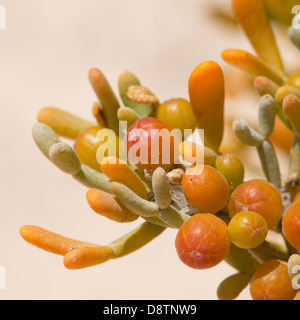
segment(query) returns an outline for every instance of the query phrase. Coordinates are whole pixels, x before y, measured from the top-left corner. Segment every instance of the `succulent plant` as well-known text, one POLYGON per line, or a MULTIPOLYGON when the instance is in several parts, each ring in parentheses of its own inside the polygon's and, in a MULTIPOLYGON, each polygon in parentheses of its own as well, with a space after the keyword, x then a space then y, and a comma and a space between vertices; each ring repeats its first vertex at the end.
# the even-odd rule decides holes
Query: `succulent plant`
MULTIPOLYGON (((33 138, 40 151, 57 167, 88 188, 86 199, 92 210, 101 216, 120 223, 128 223, 141 219, 141 224, 131 232, 108 244, 101 245, 70 239, 36 226, 21 226, 20 235, 28 242, 47 251, 64 256, 64 266, 69 269, 79 269, 93 266, 128 255, 144 246, 169 228, 178 229, 175 245, 180 260, 188 266, 195 269, 212 268, 224 260, 238 271, 223 281, 217 291, 219 299, 235 299, 250 282, 250 292, 253 299, 295 299, 300 285, 296 280, 300 267, 300 235, 300 203, 299 188, 300 166, 300 73, 287 74, 284 69, 273 31, 264 7, 274 19, 286 22, 291 13, 283 11, 281 16, 269 6, 269 1, 253 0, 232 0, 233 10, 236 20, 245 32, 257 55, 239 49, 227 49, 221 54, 225 61, 246 71, 253 79, 255 89, 260 96, 258 107, 257 129, 252 128, 245 119, 237 118, 233 123, 233 131, 242 144, 256 148, 266 179, 244 180, 244 165, 237 155, 220 151, 224 130, 224 110, 225 94, 223 70, 216 61, 202 61, 191 73, 188 83, 189 100, 178 97, 161 102, 151 90, 141 84, 137 76, 128 71, 121 73, 118 82, 120 102, 103 73, 95 67, 89 71, 89 79, 99 101, 94 104, 92 110, 96 122, 86 121, 66 111, 52 107, 42 108, 38 114, 38 121, 33 127, 33 138), (270 139, 277 118, 295 136, 290 152, 290 163, 287 181, 283 181, 276 152, 270 139), (202 144, 194 140, 199 128, 204 130, 204 140, 202 144), (268 235, 277 234, 285 244, 276 243, 268 235), (61 137, 75 140, 73 147, 62 141, 61 137)), ((300 31, 292 26, 289 29, 289 38, 300 49, 300 31)), ((290 7, 296 1, 287 1, 290 7)))

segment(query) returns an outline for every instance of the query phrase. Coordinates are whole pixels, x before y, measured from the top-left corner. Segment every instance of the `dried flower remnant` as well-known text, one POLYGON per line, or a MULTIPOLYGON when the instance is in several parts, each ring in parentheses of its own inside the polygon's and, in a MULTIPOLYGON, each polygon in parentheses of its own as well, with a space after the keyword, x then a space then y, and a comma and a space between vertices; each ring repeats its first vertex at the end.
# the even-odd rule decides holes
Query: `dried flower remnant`
MULTIPOLYGON (((236 269, 236 273, 222 281, 217 290, 218 299, 234 300, 249 283, 252 299, 294 299, 297 292, 291 285, 295 278, 294 267, 299 265, 299 227, 300 127, 298 120, 300 113, 300 73, 287 74, 282 63, 274 34, 263 4, 265 4, 269 15, 276 17, 277 12, 270 10, 269 1, 254 0, 233 0, 233 9, 236 20, 245 32, 257 55, 238 49, 225 50, 222 55, 225 61, 245 70, 254 79, 254 87, 259 95, 257 127, 253 129, 244 119, 238 118, 233 123, 233 131, 241 144, 256 148, 266 179, 245 180, 246 169, 237 154, 222 152, 220 146, 224 136, 224 111, 225 95, 223 71, 216 61, 203 61, 192 70, 188 83, 188 100, 180 98, 166 100, 162 103, 132 72, 124 71, 118 79, 120 102, 103 73, 95 67, 89 71, 89 79, 99 101, 94 104, 91 113, 94 121, 85 120, 60 109, 52 107, 43 108, 38 114, 38 122, 33 127, 32 134, 37 147, 57 168, 88 188, 86 198, 91 210, 97 213, 100 219, 108 219, 117 223, 142 222, 137 227, 109 244, 101 245, 71 239, 35 226, 23 226, 20 230, 21 236, 29 243, 47 251, 64 256, 63 265, 70 270, 95 266, 127 255, 143 247, 159 236, 166 229, 178 229, 174 242, 179 259, 188 266, 197 269, 211 268, 223 261, 236 269), (271 138, 278 120, 294 138, 290 154, 289 177, 285 182, 271 138), (178 132, 204 130, 204 144, 185 139, 167 149, 166 140, 155 149, 153 135, 161 136, 151 129, 165 128, 169 132, 176 128, 178 132), (117 153, 118 146, 126 145, 128 134, 133 131, 136 140, 129 147, 135 147, 136 156, 141 156, 142 150, 150 150, 159 161, 155 161, 146 155, 147 164, 134 163, 131 158, 117 153), (270 240, 268 234, 274 232, 284 243, 284 247, 270 240), (169 163, 160 162, 160 155, 167 150, 169 163), (75 141, 73 148, 60 138, 69 138, 75 141), (174 108, 174 118, 170 119, 166 116, 170 107, 174 108), (115 149, 115 154, 104 154, 110 148, 115 149), (108 134, 104 140, 103 128, 108 134), (181 114, 185 121, 179 121, 181 114)), ((289 33, 290 39, 299 49, 300 37, 299 32, 291 27, 289 33)), ((287 20, 286 11, 282 10, 283 20, 287 20)), ((287 0, 289 7, 294 0, 287 0)))
POLYGON ((133 85, 128 88, 127 95, 128 98, 133 101, 142 104, 150 104, 153 106, 157 106, 159 103, 159 101, 157 97, 146 87, 139 85, 133 85))
POLYGON ((173 169, 173 170, 168 172, 167 175, 168 180, 169 178, 169 182, 173 185, 181 185, 181 182, 184 175, 184 170, 180 168, 176 168, 178 169, 173 169))

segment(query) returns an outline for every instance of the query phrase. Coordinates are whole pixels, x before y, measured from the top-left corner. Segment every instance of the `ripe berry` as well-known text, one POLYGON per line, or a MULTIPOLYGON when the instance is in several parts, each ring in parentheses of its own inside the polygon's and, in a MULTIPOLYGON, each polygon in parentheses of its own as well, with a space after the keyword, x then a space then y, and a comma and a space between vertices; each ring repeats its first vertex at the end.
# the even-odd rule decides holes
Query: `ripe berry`
POLYGON ((267 181, 258 179, 254 179, 243 183, 236 188, 231 195, 228 205, 229 214, 232 218, 236 214, 243 211, 253 211, 262 215, 265 219, 268 225, 268 228, 272 228, 274 226, 279 223, 282 214, 283 208, 280 191, 273 185, 267 181))
POLYGON ((253 300, 293 300, 296 295, 297 290, 293 289, 290 276, 289 277, 287 264, 285 261, 277 260, 269 260, 260 266, 255 272, 252 277, 250 284, 250 292, 253 300))
POLYGON ((187 220, 180 228, 176 236, 175 245, 178 255, 182 262, 194 269, 205 269, 213 267, 225 259, 226 256, 229 251, 231 242, 229 232, 226 224, 219 218, 211 214, 196 214, 187 220))
POLYGON ((282 224, 282 230, 284 235, 286 239, 295 249, 300 250, 300 200, 293 202, 288 208, 285 213, 283 217, 282 224))
POLYGON ((178 136, 173 132, 171 135, 172 128, 160 120, 150 117, 143 118, 135 122, 128 130, 124 140, 126 153, 129 160, 141 169, 156 169, 157 167, 161 167, 166 170, 172 165, 178 156, 179 152, 178 150, 179 142, 178 136))
POLYGON ((185 195, 189 203, 197 209, 202 213, 208 212, 215 213, 220 210, 226 205, 229 198, 230 193, 230 189, 229 185, 227 181, 222 174, 212 167, 207 165, 198 165, 187 169, 182 180, 182 187, 185 195))

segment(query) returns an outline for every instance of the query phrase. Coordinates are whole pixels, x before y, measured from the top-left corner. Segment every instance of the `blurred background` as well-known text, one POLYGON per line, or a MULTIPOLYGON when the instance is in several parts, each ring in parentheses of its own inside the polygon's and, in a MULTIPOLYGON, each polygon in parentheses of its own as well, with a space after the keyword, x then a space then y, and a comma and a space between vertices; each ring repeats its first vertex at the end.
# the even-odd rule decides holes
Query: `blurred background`
MULTIPOLYGON (((70 177, 60 172, 42 155, 35 145, 31 136, 31 129, 39 109, 46 106, 58 107, 88 119, 92 120, 91 107, 97 99, 88 81, 88 70, 94 67, 101 69, 116 92, 119 74, 125 70, 131 71, 162 100, 179 97, 188 99, 187 82, 190 74, 195 67, 204 60, 215 60, 223 67, 226 81, 226 113, 228 121, 223 150, 228 151, 239 150, 239 144, 231 134, 230 123, 236 116, 245 117, 255 125, 257 96, 248 77, 221 61, 221 51, 227 48, 241 48, 252 52, 250 45, 242 32, 230 18, 230 1, 204 0, 32 0, 2 0, 0 4, 6 7, 6 30, 0 30, 0 112, 1 130, 0 141, 2 146, 0 171, 1 181, 0 265, 6 269, 6 290, 0 289, 0 299, 217 299, 216 291, 218 284, 236 271, 223 262, 213 269, 202 271, 189 269, 178 259, 174 244, 176 230, 168 230, 144 248, 124 258, 86 269, 74 271, 67 270, 63 265, 63 257, 47 253, 26 243, 19 234, 19 228, 25 224, 33 224, 71 238, 105 245, 134 228, 140 221, 125 225, 115 223, 92 212, 85 199, 86 189, 70 177)), ((287 67, 294 61, 296 52, 287 41, 284 28, 275 26, 278 32, 278 41, 287 67)), ((241 157, 247 160, 246 179, 262 175, 256 153, 248 149, 241 152, 241 157)), ((285 149, 279 146, 277 151, 282 159, 283 173, 287 162, 285 149)), ((239 298, 246 299, 250 297, 247 288, 239 298)))

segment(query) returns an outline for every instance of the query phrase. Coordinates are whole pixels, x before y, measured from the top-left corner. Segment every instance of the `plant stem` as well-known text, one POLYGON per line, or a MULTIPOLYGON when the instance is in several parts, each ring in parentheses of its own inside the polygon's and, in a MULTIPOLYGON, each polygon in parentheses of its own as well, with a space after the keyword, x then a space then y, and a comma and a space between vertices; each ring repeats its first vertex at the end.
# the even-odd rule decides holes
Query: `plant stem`
POLYGON ((253 249, 248 250, 252 257, 256 260, 261 264, 269 260, 274 259, 279 259, 285 261, 287 261, 288 257, 287 255, 281 252, 280 252, 273 247, 266 241, 264 241, 261 245, 253 249))
POLYGON ((179 229, 184 222, 188 219, 190 218, 190 216, 186 214, 178 212, 178 211, 171 207, 168 207, 168 208, 160 210, 159 214, 159 218, 169 225, 171 228, 175 228, 179 229))
POLYGON ((145 222, 139 226, 132 231, 126 234, 125 235, 109 244, 108 246, 113 249, 115 254, 115 258, 119 258, 129 254, 139 249, 147 244, 162 233, 166 228, 147 222, 145 222))
POLYGON ((290 161, 289 172, 289 176, 297 174, 297 177, 300 177, 300 138, 296 136, 295 137, 292 144, 290 155, 290 161))
POLYGON ((269 140, 265 140, 260 146, 257 146, 257 149, 263 169, 266 176, 269 182, 276 186, 278 188, 282 187, 281 186, 281 179, 279 167, 278 160, 273 147, 269 140))
POLYGON ((292 126, 290 122, 287 118, 283 110, 282 105, 281 105, 277 103, 276 104, 276 113, 277 115, 285 126, 292 132, 293 132, 293 130, 292 126))

